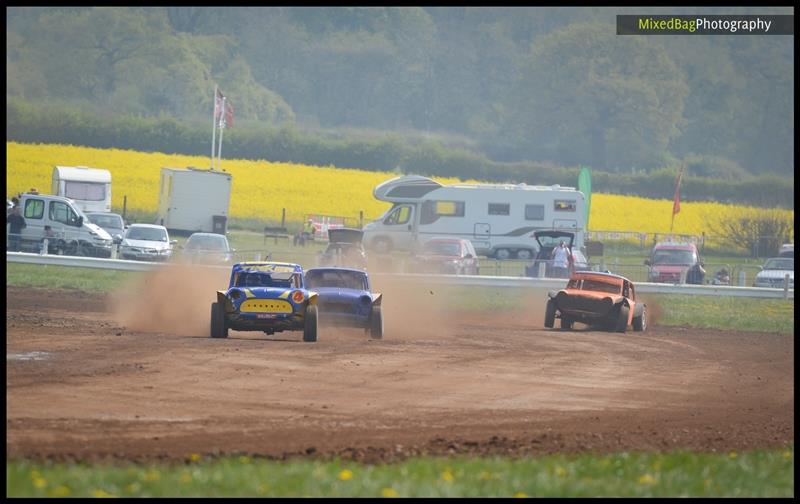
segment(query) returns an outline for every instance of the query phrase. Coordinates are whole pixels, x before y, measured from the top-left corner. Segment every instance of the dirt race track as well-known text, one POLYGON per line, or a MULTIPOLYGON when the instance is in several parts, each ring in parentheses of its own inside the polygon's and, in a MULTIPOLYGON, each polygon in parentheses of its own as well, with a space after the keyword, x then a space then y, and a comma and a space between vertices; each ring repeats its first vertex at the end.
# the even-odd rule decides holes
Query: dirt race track
POLYGON ((274 334, 231 332, 227 341, 207 338, 208 309, 217 279, 156 275, 116 296, 7 287, 7 457, 52 458, 62 460, 133 459, 185 459, 191 454, 246 454, 283 458, 295 456, 337 456, 371 463, 424 454, 534 455, 559 452, 686 449, 716 451, 779 447, 794 441, 794 348, 792 335, 659 327, 656 320, 646 333, 613 334, 583 329, 567 332, 541 329, 541 301, 530 301, 531 310, 504 314, 460 314, 443 312, 433 290, 414 291, 384 284, 386 337, 372 342, 361 332, 321 328, 318 343, 303 343, 299 331, 274 334))

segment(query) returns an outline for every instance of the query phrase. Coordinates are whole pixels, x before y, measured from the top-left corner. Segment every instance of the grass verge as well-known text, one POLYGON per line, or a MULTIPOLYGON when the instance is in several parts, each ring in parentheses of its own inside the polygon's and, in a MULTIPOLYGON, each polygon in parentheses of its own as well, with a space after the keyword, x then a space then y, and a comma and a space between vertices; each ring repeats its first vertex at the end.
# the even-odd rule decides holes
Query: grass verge
POLYGON ((388 465, 365 465, 339 460, 278 462, 241 456, 207 460, 195 454, 187 464, 115 465, 73 465, 12 461, 7 462, 7 497, 109 497, 205 496, 340 497, 585 497, 590 496, 635 497, 791 497, 794 493, 794 460, 793 445, 782 449, 741 453, 708 454, 679 451, 662 454, 626 453, 604 456, 590 454, 577 456, 555 455, 538 458, 418 458, 388 465))

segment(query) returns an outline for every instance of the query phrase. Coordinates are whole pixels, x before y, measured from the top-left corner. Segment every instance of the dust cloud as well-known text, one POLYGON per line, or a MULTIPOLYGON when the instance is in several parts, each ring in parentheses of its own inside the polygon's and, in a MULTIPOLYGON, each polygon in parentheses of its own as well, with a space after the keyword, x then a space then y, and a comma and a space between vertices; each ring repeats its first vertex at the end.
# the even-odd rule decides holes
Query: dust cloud
POLYGON ((229 269, 213 268, 185 265, 171 265, 145 273, 129 284, 124 286, 112 295, 111 304, 116 322, 130 330, 146 332, 155 332, 191 336, 207 336, 209 332, 210 316, 210 306, 216 299, 216 291, 226 289, 230 273, 229 269))

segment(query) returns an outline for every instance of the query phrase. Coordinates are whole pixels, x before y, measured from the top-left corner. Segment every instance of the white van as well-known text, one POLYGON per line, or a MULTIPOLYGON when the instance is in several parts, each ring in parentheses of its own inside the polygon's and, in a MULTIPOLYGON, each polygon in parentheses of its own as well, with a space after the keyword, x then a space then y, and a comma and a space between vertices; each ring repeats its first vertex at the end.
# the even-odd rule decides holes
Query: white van
POLYGON ((26 224, 21 234, 22 249, 26 251, 38 252, 45 237, 45 226, 49 226, 51 234, 48 238, 50 242, 54 240, 59 244, 58 249, 69 255, 80 255, 104 257, 110 257, 113 243, 112 237, 104 230, 95 224, 91 223, 79 207, 70 199, 61 196, 43 195, 36 193, 24 193, 19 196, 19 205, 26 224))
POLYGON ((111 212, 111 173, 107 170, 90 168, 83 166, 76 167, 54 166, 52 178, 52 194, 72 199, 84 212, 111 212))
POLYGON ((364 243, 372 250, 383 253, 393 250, 413 250, 433 236, 469 239, 479 254, 500 259, 532 259, 539 248, 532 233, 542 230, 568 231, 575 234, 574 247, 583 248, 585 228, 585 196, 574 188, 557 186, 531 186, 524 184, 465 184, 443 185, 427 177, 412 175, 398 177, 379 184, 373 191, 375 199, 395 203, 382 217, 364 226, 364 243))

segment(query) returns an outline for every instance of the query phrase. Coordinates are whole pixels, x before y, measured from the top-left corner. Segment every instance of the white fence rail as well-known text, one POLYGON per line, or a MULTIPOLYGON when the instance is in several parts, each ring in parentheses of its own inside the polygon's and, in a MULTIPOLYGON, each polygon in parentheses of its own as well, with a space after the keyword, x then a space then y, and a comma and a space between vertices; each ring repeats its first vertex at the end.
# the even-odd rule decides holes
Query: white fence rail
MULTIPOLYGON (((410 283, 425 283, 439 285, 451 285, 485 287, 538 288, 555 289, 563 288, 566 283, 564 279, 496 276, 468 276, 417 274, 376 273, 369 275, 377 280, 381 278, 410 283)), ((778 298, 793 299, 795 290, 786 288, 763 288, 709 285, 676 285, 656 283, 635 282, 637 292, 644 294, 654 293, 661 294, 727 296, 759 298, 778 298)), ((173 263, 154 263, 125 260, 55 255, 46 255, 17 252, 7 252, 7 262, 107 269, 130 271, 147 271, 155 268, 175 266, 173 263)), ((195 267, 228 269, 227 266, 194 265, 195 267)))

